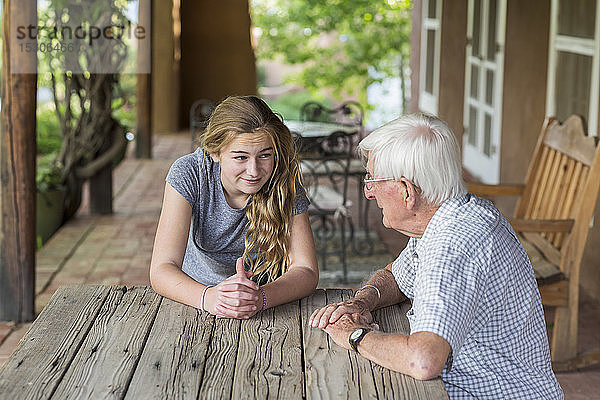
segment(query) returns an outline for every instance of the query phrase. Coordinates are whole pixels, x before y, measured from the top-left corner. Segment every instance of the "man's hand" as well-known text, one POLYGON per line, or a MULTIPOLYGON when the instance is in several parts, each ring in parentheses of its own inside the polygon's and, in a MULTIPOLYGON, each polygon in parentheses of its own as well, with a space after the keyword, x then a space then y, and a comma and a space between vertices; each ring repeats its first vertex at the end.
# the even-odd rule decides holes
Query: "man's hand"
POLYGON ((373 320, 370 310, 368 309, 363 301, 359 299, 352 298, 346 301, 331 304, 314 311, 309 320, 309 325, 314 328, 318 328, 325 329, 330 324, 336 323, 342 316, 349 314, 353 314, 355 320, 360 320, 361 323, 366 324, 370 324, 373 320))
POLYGON ((328 334, 336 344, 349 350, 351 349, 348 339, 351 333, 358 328, 368 328, 373 330, 377 330, 380 328, 375 324, 362 322, 364 317, 360 314, 345 314, 334 323, 328 324, 324 331, 328 334))
POLYGON ((205 309, 211 313, 220 317, 243 319, 247 319, 257 313, 262 302, 262 295, 257 284, 249 279, 254 273, 244 271, 243 261, 241 257, 236 261, 236 274, 217 285, 208 289, 205 296, 205 309))

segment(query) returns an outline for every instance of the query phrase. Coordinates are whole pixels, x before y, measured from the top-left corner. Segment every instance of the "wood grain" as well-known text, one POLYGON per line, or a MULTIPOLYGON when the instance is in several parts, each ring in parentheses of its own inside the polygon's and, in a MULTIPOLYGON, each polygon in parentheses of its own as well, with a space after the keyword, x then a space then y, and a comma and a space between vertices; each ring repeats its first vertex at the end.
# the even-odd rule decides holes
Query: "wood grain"
POLYGON ((168 299, 164 298, 161 303, 155 321, 126 395, 127 399, 163 399, 167 398, 182 399, 191 398, 196 400, 201 385, 208 348, 213 334, 214 316, 168 299))
POLYGON ((75 359, 57 388, 54 397, 62 399, 97 398, 122 398, 126 392, 144 346, 161 300, 150 288, 140 287, 128 288, 113 285, 107 298, 75 359))
POLYGON ((550 127, 545 139, 545 145, 558 150, 576 160, 582 162, 588 166, 592 165, 595 154, 595 148, 594 137, 585 135, 582 123, 581 118, 577 116, 570 116, 564 123, 560 124, 556 121, 550 127))
POLYGON ((302 345, 299 321, 299 300, 264 311, 251 318, 241 322, 240 337, 233 384, 232 398, 239 399, 303 399, 302 345))
MULTIPOLYGON (((317 399, 341 398, 406 399, 444 398, 445 389, 440 379, 424 382, 379 367, 356 353, 337 346, 323 330, 308 327, 307 322, 315 308, 349 298, 353 291, 336 289, 318 290, 313 296, 273 308, 248 320, 216 319, 209 314, 158 296, 150 287, 96 286, 74 286, 59 289, 11 357, 0 370, 0 398, 48 399, 97 398, 160 399, 164 398, 317 399)), ((379 311, 376 316, 384 330, 391 332, 408 332, 408 321, 404 315, 408 302, 403 310, 393 307, 379 311)))
POLYGON ((215 325, 210 345, 207 352, 204 371, 199 395, 198 399, 205 399, 220 398, 227 399, 231 398, 235 367, 240 337, 240 320, 230 319, 215 319, 215 325))
MULTIPOLYGON (((386 369, 377 365, 373 365, 373 371, 379 391, 379 398, 408 399, 448 399, 447 393, 440 379, 425 381, 417 381, 403 374, 386 369)), ((377 310, 374 314, 374 318, 378 323, 384 332, 395 333, 410 334, 410 328, 408 320, 405 316, 411 306, 410 302, 405 302, 400 305, 396 305, 377 310)))
MULTIPOLYGON (((324 331, 314 328, 306 328, 303 332, 304 351, 306 382, 306 399, 324 399, 359 398, 360 391, 355 370, 350 362, 349 352, 335 344, 324 331)), ((310 316, 314 310, 330 303, 342 301, 342 292, 329 289, 327 293, 323 290, 317 290, 313 295, 301 300, 302 327, 306 326, 310 316)))
MULTIPOLYGON (((36 182, 36 99, 37 77, 35 73, 23 74, 18 72, 25 71, 36 71, 37 58, 35 52, 19 51, 18 44, 25 46, 25 42, 16 40, 15 30, 20 26, 29 26, 32 21, 37 21, 37 2, 33 0, 5 0, 3 4, 3 28, 1 90, 0 167, 1 186, 0 191, 0 320, 29 321, 34 320, 36 227, 36 208, 35 204, 36 182)), ((26 40, 26 44, 36 48, 36 40, 26 40)))
POLYGON ((44 399, 50 397, 72 363, 87 335, 109 293, 108 287, 86 285, 78 287, 76 291, 70 287, 62 287, 57 290, 46 307, 39 316, 19 344, 9 359, 0 370, 0 397, 8 399, 44 399))

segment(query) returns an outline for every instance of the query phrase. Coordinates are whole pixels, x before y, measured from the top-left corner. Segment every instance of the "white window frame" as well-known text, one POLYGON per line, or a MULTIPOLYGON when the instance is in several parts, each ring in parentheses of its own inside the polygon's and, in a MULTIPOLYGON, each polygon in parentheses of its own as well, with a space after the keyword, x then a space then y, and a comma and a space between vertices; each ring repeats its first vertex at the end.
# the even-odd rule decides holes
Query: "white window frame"
POLYGON ((427 13, 429 6, 429 0, 422 0, 421 21, 421 31, 419 89, 419 109, 430 114, 437 115, 438 111, 440 62, 441 40, 442 0, 438 0, 436 6, 436 18, 428 18, 427 13), (425 85, 427 65, 427 31, 435 30, 435 44, 433 66, 433 94, 425 91, 425 85))
MULTIPOLYGON (((483 130, 485 113, 492 115, 491 136, 491 153, 488 157, 484 152, 480 134, 476 146, 469 144, 467 131, 463 132, 463 166, 484 183, 491 184, 499 184, 500 174, 502 108, 503 104, 504 60, 504 54, 506 35, 506 20, 507 0, 497 0, 497 20, 496 31, 497 37, 494 42, 487 45, 498 45, 500 50, 496 52, 495 61, 482 60, 472 54, 472 43, 467 43, 466 47, 463 125, 466 129, 469 119, 469 107, 472 106, 478 110, 478 120, 477 124, 478 130, 483 130), (494 70, 494 82, 493 105, 488 105, 484 100, 485 78, 479 80, 479 91, 476 99, 471 98, 470 92, 471 74, 471 65, 476 65, 482 70, 494 70)), ((472 38, 473 34, 473 17, 474 1, 469 1, 467 13, 467 37, 472 38)), ((488 15, 489 1, 481 1, 482 15, 488 15)), ((487 38, 488 25, 481 23, 481 37, 487 38)))
POLYGON ((582 38, 558 34, 558 17, 559 7, 558 0, 552 0, 551 7, 550 39, 549 48, 548 71, 546 106, 546 117, 555 116, 556 112, 556 80, 558 52, 566 52, 579 55, 583 55, 592 57, 592 63, 590 97, 590 101, 588 113, 586 117, 588 124, 589 135, 598 136, 598 114, 600 89, 599 85, 600 71, 600 5, 596 0, 596 9, 594 39, 582 38))

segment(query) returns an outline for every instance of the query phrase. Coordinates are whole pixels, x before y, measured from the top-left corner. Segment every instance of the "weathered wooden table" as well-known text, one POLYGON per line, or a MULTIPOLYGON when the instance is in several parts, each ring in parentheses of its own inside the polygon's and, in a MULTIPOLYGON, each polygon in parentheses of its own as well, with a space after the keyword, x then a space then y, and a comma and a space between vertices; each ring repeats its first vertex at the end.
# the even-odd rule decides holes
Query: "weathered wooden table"
MULTIPOLYGON (((389 371, 335 345, 323 331, 307 327, 307 319, 315 308, 350 296, 350 290, 319 290, 307 298, 271 309, 248 320, 216 319, 209 314, 161 297, 148 287, 98 286, 67 286, 58 290, 0 371, 0 399, 73 398, 121 398, 144 399, 184 398, 199 399, 221 398, 268 399, 335 398, 438 399, 448 398, 441 380, 418 381, 402 374, 389 371)), ((407 331, 406 304, 380 310, 374 316, 384 331, 407 331)))

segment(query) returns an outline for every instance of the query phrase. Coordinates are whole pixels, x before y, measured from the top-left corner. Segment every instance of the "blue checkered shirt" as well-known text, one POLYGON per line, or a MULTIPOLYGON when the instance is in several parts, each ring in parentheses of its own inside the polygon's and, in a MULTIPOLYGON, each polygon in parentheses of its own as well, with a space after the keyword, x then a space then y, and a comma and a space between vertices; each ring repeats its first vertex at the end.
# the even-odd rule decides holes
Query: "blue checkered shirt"
POLYGON ((451 399, 471 398, 486 399, 563 399, 564 395, 552 370, 542 305, 533 270, 528 258, 510 225, 492 203, 470 194, 445 201, 437 210, 420 239, 411 238, 406 248, 394 262, 392 270, 399 288, 413 303, 407 315, 412 333, 425 331, 434 333, 445 339, 451 345, 451 353, 441 376, 451 399))

